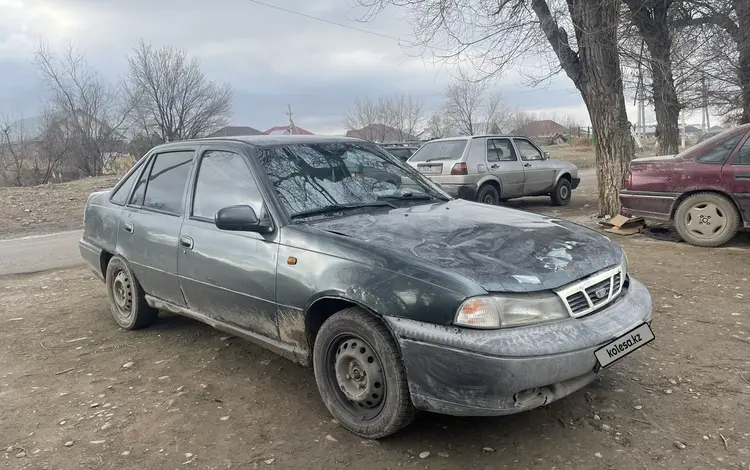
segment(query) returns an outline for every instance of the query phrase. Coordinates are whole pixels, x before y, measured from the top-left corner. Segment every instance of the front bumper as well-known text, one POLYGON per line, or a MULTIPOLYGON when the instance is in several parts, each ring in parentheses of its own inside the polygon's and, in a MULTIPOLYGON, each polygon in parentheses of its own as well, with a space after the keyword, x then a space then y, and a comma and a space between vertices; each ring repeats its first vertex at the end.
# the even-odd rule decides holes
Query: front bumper
POLYGON ((544 324, 496 330, 475 330, 437 325, 390 317, 385 317, 401 348, 413 403, 418 409, 451 415, 482 416, 513 414, 550 403, 585 386, 597 378, 595 350, 642 323, 651 321, 651 298, 644 285, 630 278, 629 286, 619 299, 604 309, 582 318, 573 318, 544 324))
POLYGON ((572 178, 571 181, 571 187, 572 189, 576 189, 580 184, 581 180, 581 178, 572 178))

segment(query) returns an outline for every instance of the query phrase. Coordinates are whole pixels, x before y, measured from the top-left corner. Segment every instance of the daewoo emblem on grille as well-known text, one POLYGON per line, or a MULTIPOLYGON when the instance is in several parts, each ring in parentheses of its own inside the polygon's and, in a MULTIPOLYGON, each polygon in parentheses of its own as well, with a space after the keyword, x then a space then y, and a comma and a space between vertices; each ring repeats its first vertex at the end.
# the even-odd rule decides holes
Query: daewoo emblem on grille
POLYGON ((608 289, 606 288, 602 288, 597 290, 594 292, 595 297, 599 300, 606 298, 608 294, 608 289))

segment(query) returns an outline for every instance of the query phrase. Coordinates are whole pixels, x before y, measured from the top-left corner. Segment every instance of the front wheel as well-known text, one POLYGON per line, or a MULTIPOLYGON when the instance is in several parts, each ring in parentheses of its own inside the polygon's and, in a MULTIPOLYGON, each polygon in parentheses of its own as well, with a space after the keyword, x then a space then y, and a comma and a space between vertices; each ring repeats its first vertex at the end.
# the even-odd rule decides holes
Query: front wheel
POLYGON ((727 243, 734 237, 738 230, 740 223, 740 215, 732 202, 719 194, 711 193, 698 193, 687 198, 681 202, 676 211, 674 222, 677 230, 682 239, 692 245, 706 247, 716 247, 727 243))
POLYGON ((551 199, 553 205, 558 206, 563 206, 568 205, 570 201, 572 196, 572 189, 570 181, 563 177, 561 177, 550 195, 551 199))
POLYGON ((411 402, 405 370, 395 342, 389 331, 381 321, 358 307, 352 307, 341 311, 330 317, 319 330, 314 345, 313 362, 316 381, 323 401, 333 416, 348 430, 363 437, 373 439, 383 438, 400 430, 413 420, 414 408, 411 402))

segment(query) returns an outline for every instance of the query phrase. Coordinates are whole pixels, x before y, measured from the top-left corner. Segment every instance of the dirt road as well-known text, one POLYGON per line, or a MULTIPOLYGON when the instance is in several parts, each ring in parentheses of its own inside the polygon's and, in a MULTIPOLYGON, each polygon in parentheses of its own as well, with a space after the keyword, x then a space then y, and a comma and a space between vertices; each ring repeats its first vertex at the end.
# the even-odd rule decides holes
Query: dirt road
MULTIPOLYGON (((335 423, 319 399, 312 373, 266 351, 188 319, 165 314, 149 329, 133 332, 118 329, 110 318, 103 284, 82 268, 28 275, 0 275, 0 457, 8 468, 181 469, 259 468, 264 469, 408 468, 427 469, 555 469, 750 468, 750 294, 747 264, 750 259, 750 237, 745 236, 723 249, 705 249, 635 237, 619 238, 630 258, 631 273, 647 284, 653 296, 656 341, 606 371, 598 382, 552 405, 523 414, 493 419, 471 419, 422 414, 408 429, 379 443, 356 438, 335 423)), ((550 208, 548 197, 513 201, 512 206, 591 223, 593 188, 584 187, 568 208, 550 208)))
POLYGON ((78 249, 78 241, 83 233, 79 230, 71 231, 39 236, 31 236, 13 239, 0 240, 0 275, 32 273, 81 265, 82 261, 78 249))

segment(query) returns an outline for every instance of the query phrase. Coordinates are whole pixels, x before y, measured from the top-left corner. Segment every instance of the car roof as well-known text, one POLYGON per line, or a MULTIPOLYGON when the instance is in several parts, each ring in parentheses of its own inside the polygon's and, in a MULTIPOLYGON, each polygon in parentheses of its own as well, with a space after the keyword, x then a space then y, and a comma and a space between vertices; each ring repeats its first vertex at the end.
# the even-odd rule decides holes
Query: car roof
POLYGON ((162 144, 154 148, 154 150, 161 150, 186 144, 204 144, 215 142, 244 143, 256 147, 264 147, 305 144, 338 143, 363 143, 368 141, 362 139, 339 136, 303 135, 250 135, 246 136, 216 137, 186 140, 162 144))
POLYGON ((517 138, 530 139, 529 137, 520 135, 500 135, 484 134, 482 135, 462 136, 450 137, 435 139, 425 142, 425 144, 435 142, 447 141, 466 140, 481 138, 517 138))

